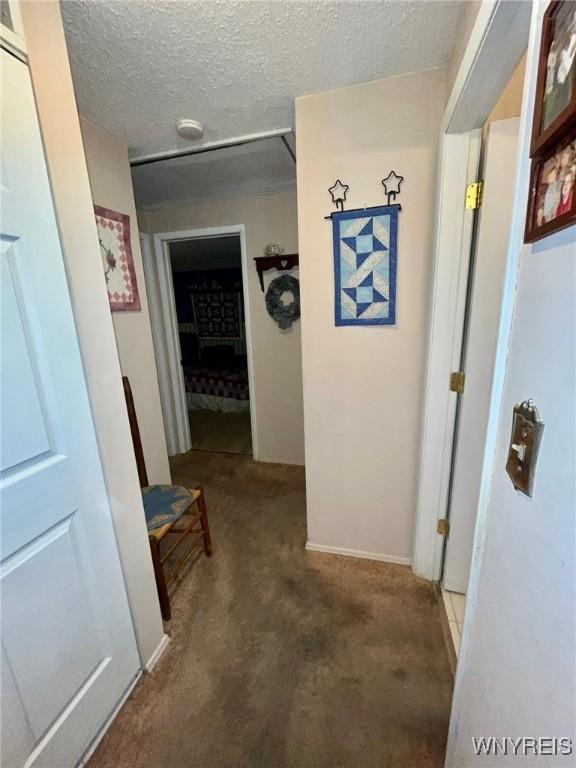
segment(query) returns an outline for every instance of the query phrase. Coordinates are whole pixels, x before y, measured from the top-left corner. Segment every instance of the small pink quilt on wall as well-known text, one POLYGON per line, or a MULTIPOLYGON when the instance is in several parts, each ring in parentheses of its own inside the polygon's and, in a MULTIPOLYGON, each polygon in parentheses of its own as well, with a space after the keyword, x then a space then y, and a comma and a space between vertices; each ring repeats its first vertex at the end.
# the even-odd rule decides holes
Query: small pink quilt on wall
POLYGON ((132 253, 130 235, 130 223, 129 216, 100 206, 94 206, 99 239, 111 311, 137 311, 141 309, 132 253))

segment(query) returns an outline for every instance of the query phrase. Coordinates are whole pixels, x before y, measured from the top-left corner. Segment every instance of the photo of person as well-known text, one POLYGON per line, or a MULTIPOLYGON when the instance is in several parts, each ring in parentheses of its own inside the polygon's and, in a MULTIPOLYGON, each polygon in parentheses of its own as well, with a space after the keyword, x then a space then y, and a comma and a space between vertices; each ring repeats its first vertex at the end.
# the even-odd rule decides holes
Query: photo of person
POLYGON ((565 0, 554 18, 552 36, 546 61, 546 73, 541 116, 541 132, 545 131, 570 103, 572 96, 576 74, 576 0, 565 0))
POLYGON ((576 139, 572 139, 569 143, 563 143, 557 151, 549 158, 543 162, 538 172, 536 182, 536 196, 534 208, 534 226, 539 227, 573 210, 574 196, 574 188, 576 177, 576 139))

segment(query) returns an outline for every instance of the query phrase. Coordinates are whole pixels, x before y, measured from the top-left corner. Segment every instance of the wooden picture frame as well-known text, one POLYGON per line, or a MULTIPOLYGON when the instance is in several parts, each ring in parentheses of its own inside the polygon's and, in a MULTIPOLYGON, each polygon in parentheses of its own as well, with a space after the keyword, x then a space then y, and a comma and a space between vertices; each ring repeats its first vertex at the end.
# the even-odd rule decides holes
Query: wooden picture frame
POLYGON ((526 220, 524 241, 530 243, 571 225, 576 222, 576 126, 573 126, 571 131, 544 154, 532 160, 528 207, 526 220))
POLYGON ((544 15, 540 48, 530 156, 534 157, 550 149, 565 132, 576 117, 576 0, 552 0, 544 15))

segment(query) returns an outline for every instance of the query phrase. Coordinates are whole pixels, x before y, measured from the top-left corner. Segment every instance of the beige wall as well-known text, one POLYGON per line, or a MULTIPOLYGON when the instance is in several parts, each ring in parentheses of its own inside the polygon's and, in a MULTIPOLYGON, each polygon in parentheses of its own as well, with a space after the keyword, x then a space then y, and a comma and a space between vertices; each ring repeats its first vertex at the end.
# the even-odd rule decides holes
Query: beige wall
POLYGON ((526 66, 526 55, 521 57, 515 70, 485 123, 484 130, 486 131, 490 123, 499 120, 520 116, 521 112, 526 66))
POLYGON ((445 102, 445 70, 434 70, 373 82, 297 99, 296 116, 300 258, 303 324, 302 328, 308 521, 309 544, 350 550, 407 562, 411 554, 417 485, 428 312, 431 290, 435 180, 440 122, 445 102), (385 203, 381 180, 392 168, 404 176, 398 239, 397 318, 396 326, 334 327, 334 280, 330 223, 323 218, 334 209, 327 191, 337 177, 350 186, 346 209, 385 203))
MULTIPOLYGON (((250 397, 256 409, 259 460, 295 464, 304 464, 301 350, 301 321, 296 321, 290 330, 281 330, 266 311, 264 297, 259 284, 253 258, 262 255, 265 245, 271 241, 280 243, 288 254, 298 251, 296 191, 285 191, 280 193, 251 197, 239 197, 208 201, 199 204, 150 210, 139 214, 142 227, 152 235, 161 232, 207 228, 241 224, 245 225, 248 269, 248 281, 255 385, 250 397)), ((265 274, 265 289, 277 273, 272 271, 265 274)))
POLYGON ((132 251, 142 311, 134 312, 113 312, 112 317, 122 372, 129 378, 134 398, 149 483, 169 484, 171 481, 155 363, 138 228, 127 150, 126 146, 82 117, 80 123, 93 200, 94 204, 128 214, 130 218, 132 251))
POLYGON ((105 480, 142 664, 146 666, 164 637, 152 567, 144 515, 121 380, 121 374, 102 267, 85 158, 58 2, 47 0, 43 2, 23 2, 21 9, 32 77, 75 319, 105 480))

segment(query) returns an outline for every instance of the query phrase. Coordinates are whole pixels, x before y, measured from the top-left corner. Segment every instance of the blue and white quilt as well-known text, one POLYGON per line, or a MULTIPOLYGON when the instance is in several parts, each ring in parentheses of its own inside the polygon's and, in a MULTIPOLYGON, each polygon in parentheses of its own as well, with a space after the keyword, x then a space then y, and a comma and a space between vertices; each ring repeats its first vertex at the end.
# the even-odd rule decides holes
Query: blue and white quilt
POLYGON ((374 325, 395 324, 398 206, 385 206, 332 213, 335 277, 335 325, 374 325))

